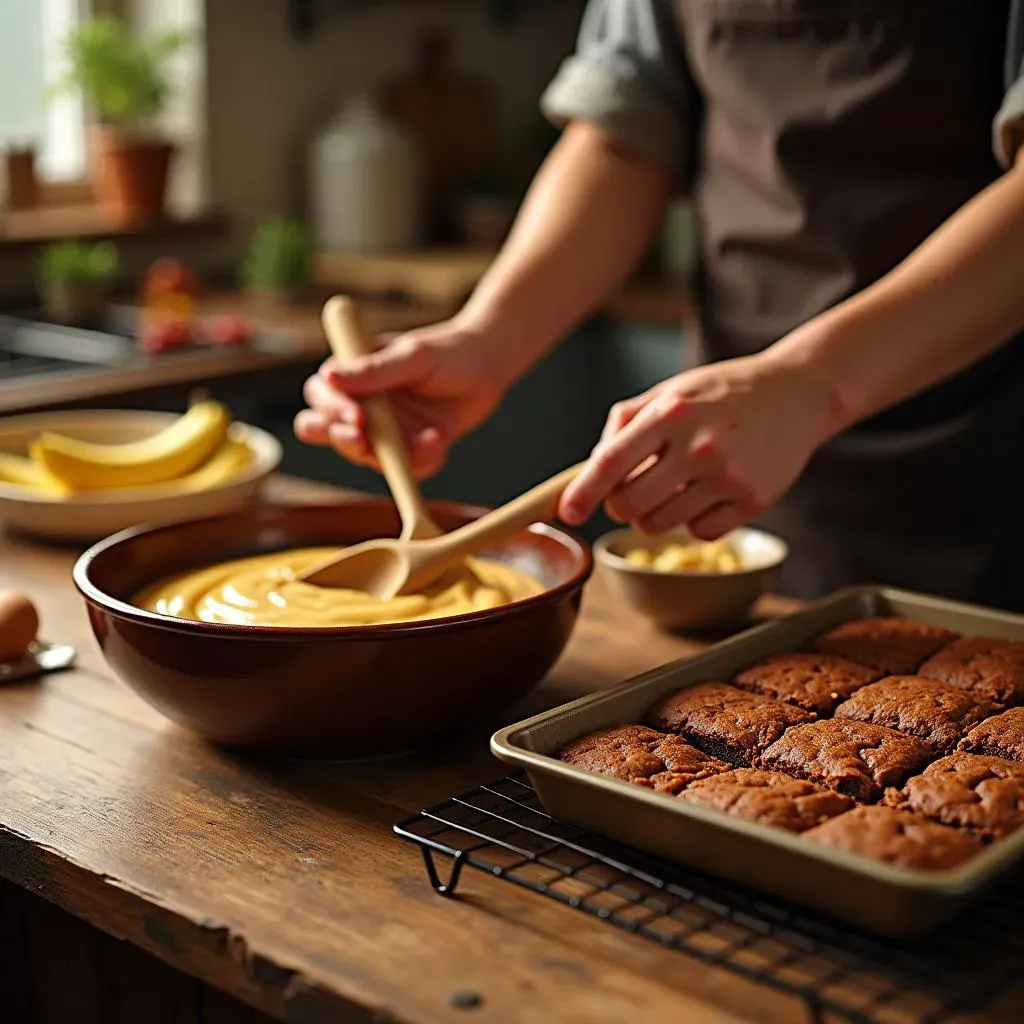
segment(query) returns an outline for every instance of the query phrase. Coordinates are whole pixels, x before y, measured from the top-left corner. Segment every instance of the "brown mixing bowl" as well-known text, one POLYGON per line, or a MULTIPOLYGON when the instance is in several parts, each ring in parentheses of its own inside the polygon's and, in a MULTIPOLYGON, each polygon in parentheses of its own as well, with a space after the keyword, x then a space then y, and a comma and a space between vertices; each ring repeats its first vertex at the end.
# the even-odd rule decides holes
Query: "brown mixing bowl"
MULTIPOLYGON (((73 578, 87 605, 92 628, 108 662, 118 675, 163 714, 210 740, 236 746, 364 758, 408 751, 485 720, 519 700, 544 677, 565 647, 577 617, 582 589, 593 568, 589 548, 574 536, 541 523, 487 554, 533 575, 545 585, 545 593, 504 607, 430 622, 337 628, 267 628, 187 621, 138 609, 130 601, 144 586, 175 573, 249 555, 310 546, 344 546, 375 537, 397 535, 399 524, 393 504, 370 498, 328 505, 270 507, 162 526, 132 528, 96 544, 79 558, 73 578)), ((433 503, 430 510, 443 529, 450 530, 481 515, 482 509, 433 503)))

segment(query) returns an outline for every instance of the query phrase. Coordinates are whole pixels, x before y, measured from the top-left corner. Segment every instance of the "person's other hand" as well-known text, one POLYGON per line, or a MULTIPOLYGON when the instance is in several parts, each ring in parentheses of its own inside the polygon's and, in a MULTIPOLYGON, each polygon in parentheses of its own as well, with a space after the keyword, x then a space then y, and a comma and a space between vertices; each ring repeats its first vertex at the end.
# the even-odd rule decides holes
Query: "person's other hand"
POLYGON ((431 476, 443 466, 452 443, 485 420, 499 404, 505 390, 489 358, 486 339, 449 321, 406 333, 379 338, 375 354, 343 366, 331 357, 304 385, 304 397, 309 407, 298 414, 294 424, 297 437, 305 443, 332 447, 351 462, 377 468, 366 434, 366 416, 360 400, 369 396, 384 395, 391 401, 406 443, 414 472, 421 478, 431 476))
POLYGON ((712 540, 751 520, 778 500, 796 480, 815 450, 837 431, 840 419, 832 392, 808 367, 786 362, 769 350, 759 355, 713 364, 685 372, 612 409, 601 438, 584 469, 562 497, 559 513, 568 524, 581 524, 603 503, 611 516, 653 534, 685 525, 697 539, 712 540))

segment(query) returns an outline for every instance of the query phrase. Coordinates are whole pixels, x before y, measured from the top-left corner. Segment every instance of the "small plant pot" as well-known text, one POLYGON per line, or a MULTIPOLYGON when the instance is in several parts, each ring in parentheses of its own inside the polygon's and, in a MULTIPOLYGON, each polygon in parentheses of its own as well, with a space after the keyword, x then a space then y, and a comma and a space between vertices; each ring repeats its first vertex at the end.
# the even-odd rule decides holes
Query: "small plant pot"
POLYGON ((106 284, 74 282, 45 282, 41 287, 42 298, 45 312, 54 322, 79 326, 90 326, 100 322, 109 300, 109 288, 106 284))
POLYGON ((35 206, 38 198, 38 182, 36 174, 36 155, 34 150, 13 150, 6 153, 7 205, 12 210, 26 210, 35 206))
POLYGON ((96 125, 92 131, 93 159, 93 186, 98 204, 105 208, 120 224, 158 220, 164 215, 168 180, 176 147, 162 139, 126 133, 107 125, 96 125))

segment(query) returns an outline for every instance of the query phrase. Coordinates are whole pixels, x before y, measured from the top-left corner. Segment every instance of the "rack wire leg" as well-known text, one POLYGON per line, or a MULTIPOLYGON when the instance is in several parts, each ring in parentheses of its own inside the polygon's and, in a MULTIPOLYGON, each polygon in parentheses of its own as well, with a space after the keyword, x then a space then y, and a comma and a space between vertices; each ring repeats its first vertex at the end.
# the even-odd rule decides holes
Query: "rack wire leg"
POLYGON ((426 847, 420 847, 423 857, 430 884, 437 893, 446 897, 454 897, 465 861, 465 854, 461 851, 453 857, 452 868, 447 883, 442 882, 436 866, 433 851, 426 847))

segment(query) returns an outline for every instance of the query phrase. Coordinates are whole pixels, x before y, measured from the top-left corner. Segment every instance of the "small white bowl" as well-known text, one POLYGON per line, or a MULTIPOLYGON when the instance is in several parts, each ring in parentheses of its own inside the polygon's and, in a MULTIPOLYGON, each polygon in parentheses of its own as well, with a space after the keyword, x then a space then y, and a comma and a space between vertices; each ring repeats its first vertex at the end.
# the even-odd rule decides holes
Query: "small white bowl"
MULTIPOLYGON (((257 428, 239 424, 254 455, 252 462, 235 476, 216 487, 189 493, 177 492, 172 485, 135 490, 75 494, 67 498, 42 496, 0 481, 0 519, 9 529, 51 540, 69 542, 93 541, 134 525, 212 516, 239 510, 257 499, 262 486, 281 461, 282 449, 275 437, 257 428)), ((174 413, 127 411, 76 411, 11 417, 0 421, 0 452, 24 455, 31 440, 45 430, 99 443, 121 443, 142 439, 161 431, 178 417, 174 413)))
POLYGON ((770 590, 774 572, 788 557, 788 546, 779 538, 754 528, 739 528, 727 538, 746 568, 732 572, 664 571, 631 563, 624 557, 631 549, 665 545, 672 542, 691 543, 693 539, 681 532, 652 538, 628 528, 608 532, 596 542, 594 549, 596 562, 613 592, 661 628, 701 630, 737 621, 745 615, 759 598, 770 590))

